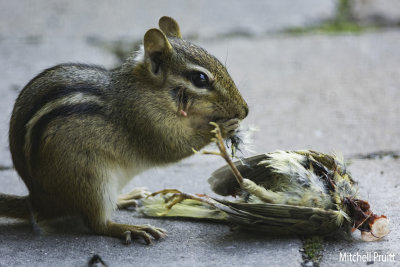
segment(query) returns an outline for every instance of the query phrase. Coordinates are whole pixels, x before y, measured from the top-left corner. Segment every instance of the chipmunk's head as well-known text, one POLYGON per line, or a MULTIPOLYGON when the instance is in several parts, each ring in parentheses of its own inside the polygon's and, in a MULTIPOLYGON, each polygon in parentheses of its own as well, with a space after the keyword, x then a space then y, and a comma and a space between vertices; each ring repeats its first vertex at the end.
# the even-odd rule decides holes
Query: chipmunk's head
POLYGON ((169 17, 162 17, 159 21, 159 29, 149 29, 144 37, 143 49, 136 54, 136 60, 141 63, 138 74, 146 79, 146 83, 153 83, 152 88, 157 88, 158 99, 163 102, 162 108, 165 114, 174 114, 182 124, 198 133, 208 136, 211 128, 209 122, 215 122, 219 124, 225 138, 233 135, 241 120, 248 115, 248 106, 240 94, 234 82, 221 62, 202 48, 182 39, 179 27, 176 21, 169 17))

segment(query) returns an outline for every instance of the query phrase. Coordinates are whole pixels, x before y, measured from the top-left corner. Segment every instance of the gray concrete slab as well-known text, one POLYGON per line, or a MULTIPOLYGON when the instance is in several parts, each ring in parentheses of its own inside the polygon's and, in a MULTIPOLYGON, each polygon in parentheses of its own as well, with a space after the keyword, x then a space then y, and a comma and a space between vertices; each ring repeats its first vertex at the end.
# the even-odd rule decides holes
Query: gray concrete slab
MULTIPOLYGON (((253 234, 231 233, 228 225, 188 221, 150 219, 129 211, 119 211, 114 214, 115 221, 134 224, 150 224, 167 229, 169 236, 164 240, 157 242, 151 246, 147 246, 140 242, 136 242, 129 246, 125 246, 117 239, 91 235, 81 227, 77 229, 73 222, 68 224, 57 224, 39 237, 33 235, 28 225, 1 218, 0 223, 0 266, 26 266, 30 264, 37 266, 83 266, 92 255, 98 254, 111 266, 208 266, 212 265, 225 266, 253 266, 262 261, 267 261, 273 266, 279 266, 282 259, 292 264, 301 265, 301 256, 299 249, 302 243, 296 238, 278 238, 262 237, 253 234)), ((130 186, 146 186, 153 190, 158 190, 164 188, 179 188, 188 192, 203 192, 210 193, 205 180, 214 168, 215 158, 197 156, 170 168, 154 170, 143 175, 132 182, 130 186)), ((0 184, 3 192, 18 194, 26 194, 26 189, 14 171, 2 171, 0 178, 0 184)))
POLYGON ((296 27, 309 25, 332 16, 335 9, 335 0, 301 0, 292 1, 288 0, 260 1, 254 0, 233 2, 228 0, 214 1, 210 0, 200 1, 191 0, 155 1, 132 1, 124 0, 111 4, 105 0, 84 2, 77 0, 70 1, 64 0, 55 2, 46 0, 32 2, 28 0, 16 1, 1 0, 0 5, 0 37, 5 38, 12 36, 39 36, 56 37, 63 36, 85 38, 93 36, 109 40, 114 40, 122 38, 141 38, 147 29, 157 26, 157 19, 164 15, 172 16, 182 23, 182 28, 186 33, 202 37, 212 37, 229 32, 244 32, 248 34, 262 34, 269 31, 281 30, 288 27, 296 27))
MULTIPOLYGON (((236 5, 228 1, 210 2, 178 1, 168 5, 163 2, 143 2, 123 1, 111 6, 104 1, 89 2, 75 1, 59 1, 55 3, 48 1, 0 1, 0 138, 0 166, 11 166, 7 143, 8 118, 19 89, 44 68, 63 62, 81 62, 113 66, 117 60, 106 50, 92 44, 87 39, 96 38, 103 40, 139 40, 147 28, 155 26, 159 16, 166 14, 176 17, 184 35, 199 36, 199 43, 225 63, 250 106, 250 115, 243 124, 252 124, 260 128, 254 137, 255 151, 260 153, 277 149, 313 149, 325 152, 342 151, 345 156, 383 150, 398 150, 400 130, 400 73, 399 30, 366 33, 358 35, 264 35, 268 32, 292 26, 306 26, 320 19, 331 17, 335 1, 274 1, 264 2, 252 1, 236 5), (233 38, 220 38, 235 32, 251 32, 251 38, 238 34, 233 38)), ((148 223, 168 229, 169 237, 149 247, 136 242, 130 247, 123 246, 119 240, 91 235, 85 231, 70 224, 59 226, 60 230, 34 237, 28 225, 0 218, 0 266, 68 266, 83 265, 95 252, 112 266, 187 266, 252 266, 267 263, 271 266, 299 266, 302 262, 300 251, 301 243, 297 238, 273 238, 230 232, 228 226, 201 222, 148 219, 129 211, 119 211, 114 214, 116 221, 131 223, 148 223)), ((356 160, 349 168, 360 183, 360 194, 369 200, 375 213, 388 215, 392 223, 392 232, 384 240, 374 243, 349 242, 342 240, 329 240, 326 244, 321 266, 337 266, 339 252, 366 252, 397 253, 397 265, 399 247, 397 198, 399 191, 399 159, 386 158, 381 160, 356 160)), ((223 164, 222 160, 215 157, 196 155, 175 165, 146 172, 134 179, 125 190, 139 186, 146 186, 152 191, 167 188, 174 188, 193 193, 211 193, 206 181, 211 172, 223 164)), ((0 191, 4 193, 27 194, 24 185, 13 170, 0 171, 0 191)), ((354 266, 347 262, 342 265, 354 266)))
POLYGON ((400 192, 400 176, 399 172, 400 166, 400 161, 389 158, 384 158, 379 160, 354 160, 350 167, 353 176, 359 181, 360 195, 362 199, 368 200, 371 205, 371 210, 378 215, 385 214, 390 220, 390 234, 382 240, 378 242, 363 242, 360 238, 359 232, 354 234, 355 241, 351 242, 347 242, 339 239, 332 239, 325 242, 324 253, 320 266, 366 266, 368 262, 374 266, 399 266, 400 258, 399 252, 400 250, 400 229, 399 220, 400 208, 398 204, 398 196, 400 192), (363 259, 357 256, 357 253, 362 256, 365 255, 363 259), (356 256, 349 256, 350 253, 356 256), (388 256, 393 254, 394 257, 388 256))
POLYGON ((351 12, 354 19, 361 23, 365 25, 381 25, 394 26, 400 24, 400 2, 395 0, 352 0, 351 3, 351 12))
POLYGON ((400 135, 400 104, 400 71, 398 67, 400 52, 396 48, 400 43, 400 35, 399 30, 375 33, 367 33, 360 35, 352 35, 346 34, 334 36, 318 35, 268 37, 255 40, 241 39, 206 45, 207 49, 224 60, 233 77, 252 108, 245 123, 258 125, 260 131, 255 135, 258 152, 280 149, 297 149, 312 148, 327 152, 337 150, 345 154, 362 153, 380 150, 398 149, 400 146, 399 139, 395 137, 400 135))

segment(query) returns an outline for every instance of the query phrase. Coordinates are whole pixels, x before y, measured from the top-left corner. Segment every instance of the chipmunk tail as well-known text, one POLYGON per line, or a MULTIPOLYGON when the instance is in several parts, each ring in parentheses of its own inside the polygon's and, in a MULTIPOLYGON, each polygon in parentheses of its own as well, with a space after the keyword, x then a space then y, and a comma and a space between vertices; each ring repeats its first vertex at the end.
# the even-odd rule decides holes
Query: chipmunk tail
POLYGON ((0 217, 5 217, 18 219, 25 220, 29 220, 31 212, 29 198, 29 196, 18 196, 14 195, 0 194, 0 217))

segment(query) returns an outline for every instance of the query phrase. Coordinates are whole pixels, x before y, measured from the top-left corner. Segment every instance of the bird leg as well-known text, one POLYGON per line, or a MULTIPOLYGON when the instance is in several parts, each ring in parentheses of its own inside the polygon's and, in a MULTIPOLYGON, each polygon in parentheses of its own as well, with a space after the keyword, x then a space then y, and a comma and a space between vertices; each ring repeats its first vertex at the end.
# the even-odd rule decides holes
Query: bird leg
POLYGON ((150 192, 145 189, 147 188, 136 188, 127 194, 119 195, 117 205, 118 209, 126 209, 132 207, 137 207, 138 203, 138 201, 137 201, 150 195, 150 192))
POLYGON ((164 207, 168 210, 159 215, 161 216, 165 216, 172 208, 174 206, 188 199, 195 200, 213 206, 213 204, 208 196, 206 195, 197 194, 195 195, 184 193, 176 189, 166 189, 159 191, 155 192, 148 196, 146 198, 153 197, 160 194, 163 195, 172 194, 172 195, 165 199, 166 206, 164 207))
POLYGON ((233 162, 225 146, 220 128, 218 124, 214 122, 209 123, 216 128, 210 132, 215 133, 215 138, 212 139, 216 144, 220 152, 201 151, 201 152, 194 151, 198 153, 207 154, 217 155, 223 157, 231 169, 235 177, 241 188, 251 194, 256 196, 265 202, 269 203, 273 203, 274 198, 278 197, 278 194, 269 190, 268 190, 263 187, 258 185, 251 180, 243 178, 243 177, 233 162))
POLYGON ((193 149, 194 153, 208 154, 217 155, 223 157, 224 159, 230 167, 236 179, 240 186, 242 186, 243 182, 243 178, 244 179, 239 171, 236 167, 231 158, 225 146, 221 131, 221 130, 218 124, 214 122, 210 122, 210 124, 216 128, 210 132, 215 134, 215 138, 210 139, 215 142, 220 152, 204 151, 199 152, 193 149))

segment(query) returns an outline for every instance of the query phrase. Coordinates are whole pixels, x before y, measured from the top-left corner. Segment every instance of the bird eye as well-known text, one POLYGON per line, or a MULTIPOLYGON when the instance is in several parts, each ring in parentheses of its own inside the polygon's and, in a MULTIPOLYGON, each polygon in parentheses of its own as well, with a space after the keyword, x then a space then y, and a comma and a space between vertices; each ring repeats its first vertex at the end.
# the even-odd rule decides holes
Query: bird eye
POLYGON ((206 74, 205 74, 201 72, 193 72, 192 74, 191 72, 190 79, 191 81, 196 87, 201 88, 208 88, 209 86, 209 80, 206 74))

